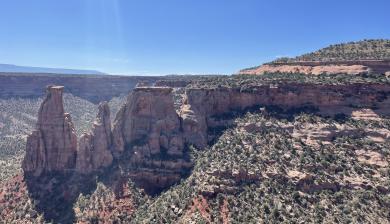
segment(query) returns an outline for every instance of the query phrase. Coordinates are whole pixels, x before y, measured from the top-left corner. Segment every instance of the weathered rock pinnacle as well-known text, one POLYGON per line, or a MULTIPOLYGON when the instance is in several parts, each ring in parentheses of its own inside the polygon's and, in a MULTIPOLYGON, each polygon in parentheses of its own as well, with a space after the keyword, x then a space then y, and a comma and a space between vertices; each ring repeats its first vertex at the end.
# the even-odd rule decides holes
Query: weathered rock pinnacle
POLYGON ((36 129, 27 137, 26 154, 22 166, 25 173, 29 173, 35 176, 38 176, 45 172, 60 171, 66 171, 75 167, 77 146, 77 139, 71 119, 70 115, 64 112, 62 93, 63 95, 63 86, 47 86, 46 97, 41 105, 38 115, 38 120, 36 129))
POLYGON ((107 102, 104 102, 99 105, 98 109, 99 111, 90 133, 83 134, 79 141, 79 146, 77 156, 76 170, 81 173, 88 173, 99 169, 111 165, 113 158, 110 150, 112 141, 111 128, 110 112, 109 107, 107 102))

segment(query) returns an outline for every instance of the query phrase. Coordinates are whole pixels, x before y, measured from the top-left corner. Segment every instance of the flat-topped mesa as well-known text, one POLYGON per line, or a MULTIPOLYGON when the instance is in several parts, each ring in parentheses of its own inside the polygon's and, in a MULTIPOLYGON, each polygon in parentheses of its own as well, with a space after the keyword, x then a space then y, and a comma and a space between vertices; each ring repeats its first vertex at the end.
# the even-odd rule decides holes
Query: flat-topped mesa
POLYGON ((26 154, 22 166, 23 169, 26 174, 31 174, 34 176, 39 176, 44 172, 65 171, 74 169, 76 161, 77 143, 77 139, 72 121, 70 115, 64 112, 63 101, 63 86, 48 86, 45 99, 42 103, 38 113, 38 120, 36 129, 27 137, 26 154))
POLYGON ((77 153, 76 170, 77 172, 86 174, 108 166, 112 164, 113 158, 111 151, 112 139, 111 129, 110 110, 107 102, 101 102, 98 107, 98 114, 93 124, 92 129, 90 133, 86 133, 81 136, 79 140, 78 152, 77 153))

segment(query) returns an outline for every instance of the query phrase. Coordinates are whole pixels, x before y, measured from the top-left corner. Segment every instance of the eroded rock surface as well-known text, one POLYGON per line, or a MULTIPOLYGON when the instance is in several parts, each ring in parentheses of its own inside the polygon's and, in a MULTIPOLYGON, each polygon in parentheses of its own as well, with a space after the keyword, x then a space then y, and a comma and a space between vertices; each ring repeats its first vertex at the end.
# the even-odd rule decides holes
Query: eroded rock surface
POLYGON ((130 176, 140 185, 147 188, 156 187, 166 187, 181 179, 181 174, 187 170, 191 165, 185 158, 185 149, 184 140, 181 129, 180 119, 175 110, 171 88, 161 87, 138 87, 129 96, 126 103, 118 113, 114 123, 113 134, 113 146, 115 150, 115 156, 120 160, 126 159, 127 166, 130 170, 130 176))
POLYGON ((99 111, 90 133, 83 134, 80 139, 78 148, 76 168, 78 172, 83 173, 88 173, 101 168, 111 165, 113 158, 111 151, 112 139, 111 129, 110 110, 108 106, 107 102, 103 102, 98 107, 99 111))
POLYGON ((343 73, 352 75, 361 74, 375 73, 384 74, 390 70, 390 60, 362 60, 360 61, 331 61, 327 62, 311 61, 305 61, 290 63, 274 63, 266 64, 253 68, 243 70, 238 73, 241 74, 262 75, 268 73, 299 73, 311 75, 328 74, 339 74, 343 73))
POLYGON ((177 155, 179 156, 183 154, 184 145, 182 136, 180 132, 180 120, 173 106, 173 98, 171 93, 172 89, 163 87, 155 87, 145 88, 141 87, 135 89, 129 96, 126 105, 122 107, 117 116, 114 123, 113 135, 114 139, 114 144, 116 152, 122 152, 129 144, 138 145, 147 145, 148 151, 151 155, 166 153, 169 155, 177 155))
POLYGON ((321 114, 334 116, 339 113, 349 116, 359 108, 375 108, 372 113, 390 114, 385 100, 390 96, 390 88, 388 85, 374 84, 355 84, 345 85, 307 84, 292 83, 288 84, 268 85, 257 86, 250 91, 241 91, 241 89, 229 88, 202 89, 192 88, 187 88, 184 103, 181 108, 180 115, 183 119, 182 124, 183 133, 186 141, 201 148, 205 147, 212 136, 210 131, 228 126, 231 122, 232 116, 235 112, 239 112, 257 106, 266 106, 277 107, 290 113, 300 109, 310 110, 321 114))
POLYGON ((63 90, 63 86, 49 86, 47 89, 46 96, 39 110, 38 117, 37 127, 27 139, 26 150, 26 154, 22 166, 25 172, 38 176, 45 172, 60 171, 64 171, 75 168, 77 147, 77 139, 72 121, 70 115, 64 112, 63 102, 62 98, 63 90))
MULTIPOLYGON (((279 84, 266 84, 243 90, 236 88, 187 88, 183 103, 178 114, 175 110, 172 89, 167 87, 137 87, 128 97, 127 101, 116 116, 113 128, 111 132, 109 108, 105 102, 99 106, 99 113, 91 131, 80 138, 78 150, 72 122, 69 115, 64 113, 62 102, 62 87, 49 87, 47 97, 43 103, 39 115, 38 128, 28 139, 26 158, 23 165, 24 171, 38 176, 45 171, 64 171, 73 170, 87 174, 109 166, 115 161, 115 166, 124 171, 124 175, 130 176, 138 185, 153 193, 174 184, 189 172, 192 166, 188 156, 187 146, 193 145, 202 150, 217 136, 216 132, 230 126, 236 116, 249 109, 259 110, 259 106, 276 107, 284 112, 279 114, 296 113, 301 108, 306 108, 305 111, 330 115, 341 112, 348 116, 356 114, 357 109, 369 108, 373 115, 388 111, 386 100, 390 94, 389 86, 384 84, 354 84, 342 85, 294 83, 281 83, 279 84)), ((335 136, 353 134, 359 137, 360 131, 352 131, 342 125, 338 127, 325 127, 308 126, 300 129, 303 133, 294 131, 294 127, 289 127, 293 133, 302 138, 308 136, 308 142, 320 140, 326 143, 335 136), (307 136, 307 129, 311 134, 307 136)), ((388 132, 371 132, 366 136, 376 142, 388 141, 388 132)), ((253 125, 247 129, 257 129, 253 125)))

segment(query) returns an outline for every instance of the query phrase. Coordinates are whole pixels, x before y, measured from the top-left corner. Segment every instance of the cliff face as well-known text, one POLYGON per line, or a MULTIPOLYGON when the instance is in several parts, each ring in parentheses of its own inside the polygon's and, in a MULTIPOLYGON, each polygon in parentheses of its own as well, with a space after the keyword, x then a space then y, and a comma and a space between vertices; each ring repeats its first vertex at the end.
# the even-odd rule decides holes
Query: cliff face
POLYGON ((177 131, 180 124, 179 119, 174 110, 173 105, 170 88, 150 88, 138 87, 129 96, 126 103, 118 113, 114 122, 113 132, 115 149, 119 152, 123 152, 126 146, 135 142, 144 143, 149 145, 151 153, 154 154, 160 152, 160 146, 159 135, 160 137, 162 127, 165 126, 168 132, 177 131))
POLYGON ((26 153, 22 167, 25 172, 38 176, 45 172, 59 171, 63 171, 74 168, 76 160, 77 143, 77 139, 71 119, 69 114, 64 113, 62 98, 63 88, 62 86, 49 86, 47 89, 46 97, 41 106, 39 111, 38 118, 37 129, 27 138, 26 153))
POLYGON ((186 155, 180 119, 175 110, 171 88, 161 87, 136 88, 129 96, 127 102, 118 113, 111 132, 110 112, 107 103, 100 103, 99 112, 90 132, 82 135, 77 144, 77 140, 69 114, 64 113, 62 98, 63 87, 51 86, 39 112, 37 129, 28 137, 27 150, 23 165, 23 169, 27 174, 32 173, 35 177, 55 171, 61 173, 76 172, 82 174, 87 174, 104 169, 112 164, 115 156, 117 164, 127 171, 125 175, 129 176, 140 186, 152 193, 157 189, 162 189, 175 183, 192 167, 186 155))
POLYGON ((330 115, 334 115, 338 113, 350 114, 357 108, 362 107, 371 108, 375 107, 379 113, 389 113, 388 105, 385 101, 390 94, 390 86, 378 84, 326 85, 301 84, 281 84, 277 85, 267 85, 259 86, 249 91, 243 92, 238 89, 228 88, 206 89, 187 89, 186 96, 180 114, 183 120, 182 125, 185 138, 187 142, 202 148, 207 145, 207 143, 210 138, 207 133, 208 129, 223 127, 229 124, 229 118, 224 120, 224 117, 233 111, 242 111, 254 106, 277 106, 283 109, 292 109, 306 106, 316 110, 320 113, 330 115))
POLYGON ((64 113, 62 102, 62 95, 63 87, 49 87, 47 95, 40 109, 37 129, 28 138, 26 156, 23 163, 24 172, 38 176, 46 172, 56 171, 65 172, 71 170, 85 174, 101 170, 113 163, 125 171, 123 174, 132 178, 136 184, 149 192, 154 193, 175 183, 188 173, 192 165, 188 158, 187 145, 194 145, 201 149, 205 148, 216 136, 215 130, 222 130, 231 124, 235 116, 249 109, 262 107, 277 108, 289 113, 294 113, 300 109, 305 108, 321 114, 330 115, 341 113, 348 115, 353 115, 361 108, 372 108, 372 118, 376 114, 390 114, 390 86, 386 84, 341 84, 337 85, 304 83, 280 83, 259 85, 245 90, 234 88, 187 88, 184 99, 178 115, 175 109, 173 99, 172 89, 165 87, 138 87, 129 95, 126 103, 117 114, 112 131, 111 130, 109 109, 106 103, 100 104, 97 118, 90 133, 85 134, 81 137, 77 149, 77 142, 70 116, 64 113))
POLYGON ((161 87, 151 87, 147 88, 141 87, 135 89, 129 96, 127 102, 118 113, 114 123, 113 134, 113 143, 116 157, 124 157, 123 152, 125 151, 130 154, 126 162, 132 168, 131 174, 136 183, 146 188, 153 186, 166 187, 181 179, 181 173, 189 168, 192 165, 184 159, 184 141, 180 127, 180 119, 175 110, 171 88, 161 87))

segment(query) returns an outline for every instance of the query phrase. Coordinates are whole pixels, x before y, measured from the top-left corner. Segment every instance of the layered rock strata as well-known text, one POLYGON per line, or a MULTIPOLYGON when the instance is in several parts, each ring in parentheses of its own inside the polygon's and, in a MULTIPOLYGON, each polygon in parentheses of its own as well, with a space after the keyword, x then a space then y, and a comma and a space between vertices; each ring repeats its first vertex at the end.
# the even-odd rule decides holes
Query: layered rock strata
POLYGON ((115 155, 117 163, 127 172, 123 175, 131 176, 137 184, 152 193, 157 189, 162 189, 175 183, 192 167, 186 155, 184 139, 181 129, 181 121, 175 110, 171 88, 161 87, 138 87, 129 96, 127 102, 118 113, 114 123, 114 127, 111 132, 110 113, 108 103, 100 103, 99 112, 90 132, 82 135, 77 144, 77 140, 69 114, 64 113, 62 98, 63 87, 57 86, 50 86, 46 97, 40 108, 37 129, 28 137, 27 150, 23 165, 24 172, 36 176, 56 171, 61 173, 74 172, 86 174, 101 170, 111 165, 114 159, 113 154, 115 155))
POLYGON ((135 88, 136 84, 140 82, 146 82, 153 83, 162 78, 153 76, 146 77, 138 76, 133 76, 93 75, 72 75, 50 74, 45 74, 11 73, 4 73, 0 72, 0 98, 24 97, 28 98, 35 97, 37 98, 42 96, 42 91, 41 87, 53 84, 61 85, 66 87, 66 91, 71 94, 87 100, 94 103, 98 103, 102 101, 106 101, 118 96, 127 95, 131 90, 135 88))
POLYGON ((187 88, 183 104, 180 109, 179 114, 175 111, 172 88, 163 87, 139 87, 133 90, 128 97, 127 101, 116 116, 111 132, 109 107, 106 103, 100 104, 97 118, 90 133, 84 134, 79 141, 79 148, 69 114, 64 113, 62 102, 62 95, 63 87, 48 87, 46 98, 42 104, 39 114, 37 129, 28 138, 26 156, 23 163, 24 172, 38 176, 46 172, 58 171, 63 172, 71 170, 81 173, 87 174, 109 166, 114 162, 140 186, 153 193, 175 183, 188 173, 192 165, 188 160, 187 145, 194 145, 201 149, 205 147, 215 136, 209 131, 228 126, 234 117, 234 112, 242 112, 252 107, 275 106, 283 110, 289 110, 293 113, 295 109, 305 107, 319 113, 331 115, 338 113, 351 115, 358 109, 371 107, 372 113, 390 114, 390 86, 386 84, 342 84, 338 85, 324 84, 294 83, 282 83, 278 84, 265 84, 245 89, 220 87, 211 89, 201 88, 187 88))
POLYGON ((331 61, 327 62, 313 61, 305 61, 285 63, 271 63, 262 65, 258 67, 247 69, 242 70, 238 73, 243 74, 261 75, 268 73, 297 73, 310 74, 317 75, 326 73, 327 74, 339 74, 341 73, 354 75, 357 74, 364 74, 373 73, 384 74, 390 70, 390 60, 361 60, 359 61, 331 61))
POLYGON ((242 111, 254 106, 277 106, 283 109, 291 109, 303 107, 311 108, 323 114, 330 115, 334 115, 338 113, 342 113, 349 115, 357 108, 375 108, 375 111, 379 113, 390 114, 390 110, 388 106, 387 100, 390 95, 390 86, 385 84, 360 84, 340 85, 285 83, 287 84, 274 84, 257 86, 245 91, 233 88, 226 88, 204 89, 190 88, 186 90, 185 99, 180 112, 182 120, 182 128, 186 143, 195 145, 200 148, 205 147, 210 139, 208 132, 209 129, 214 129, 225 126, 229 124, 229 114, 235 111, 242 111))
POLYGON ((64 112, 62 95, 64 86, 48 86, 46 93, 46 97, 39 110, 38 117, 37 127, 27 139, 26 150, 26 155, 23 162, 22 167, 25 172, 33 175, 38 176, 45 172, 64 171, 74 168, 76 163, 77 143, 77 139, 72 121, 70 115, 64 112))
POLYGON ((129 96, 126 103, 118 113, 114 122, 113 135, 113 143, 115 151, 115 156, 125 158, 122 152, 130 153, 127 161, 132 170, 130 174, 137 183, 144 187, 156 186, 165 187, 177 182, 181 178, 181 174, 190 168, 191 164, 185 159, 185 149, 184 140, 181 129, 180 119, 175 110, 171 88, 163 87, 138 87, 129 96))

